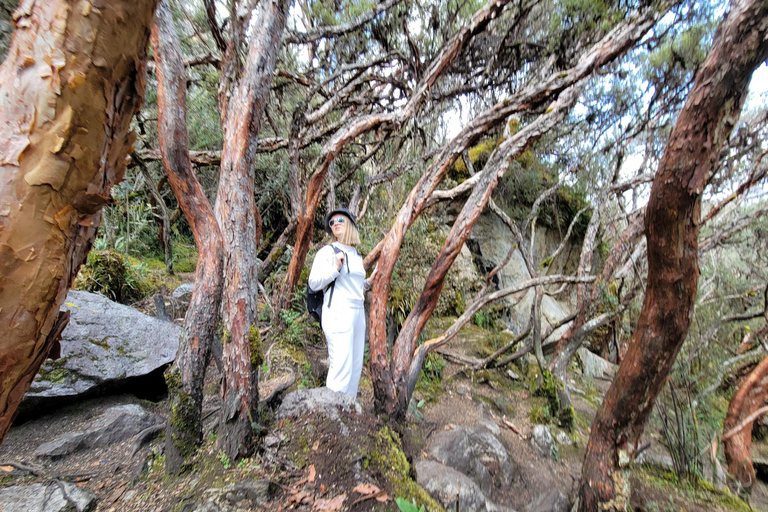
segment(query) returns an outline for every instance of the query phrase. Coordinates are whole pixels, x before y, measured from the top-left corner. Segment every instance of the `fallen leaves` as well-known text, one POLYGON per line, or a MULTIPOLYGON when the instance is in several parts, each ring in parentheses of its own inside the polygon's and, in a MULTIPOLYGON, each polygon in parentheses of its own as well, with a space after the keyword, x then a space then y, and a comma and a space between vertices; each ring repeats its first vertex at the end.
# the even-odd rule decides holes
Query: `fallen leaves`
POLYGON ((7 465, 9 466, 0 466, 0 471, 6 472, 8 473, 13 472, 15 468, 13 466, 7 465))
POLYGON ((317 499, 314 505, 313 510, 323 511, 327 512, 331 512, 340 510, 343 504, 347 497, 346 493, 342 494, 330 499, 317 499))
POLYGON ((352 502, 352 506, 368 499, 375 499, 382 504, 388 502, 391 498, 379 488, 377 486, 367 483, 369 484, 358 484, 352 491, 364 496, 352 502))

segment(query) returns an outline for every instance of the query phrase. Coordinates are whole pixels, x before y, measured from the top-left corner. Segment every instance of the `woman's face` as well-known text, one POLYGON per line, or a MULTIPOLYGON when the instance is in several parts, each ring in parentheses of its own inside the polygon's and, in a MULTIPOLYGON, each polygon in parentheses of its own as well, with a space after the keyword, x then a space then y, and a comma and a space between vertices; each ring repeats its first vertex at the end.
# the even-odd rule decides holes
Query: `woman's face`
POLYGON ((336 214, 330 219, 329 224, 331 228, 333 234, 338 241, 341 241, 343 237, 346 232, 348 224, 350 221, 345 215, 341 214, 336 214))

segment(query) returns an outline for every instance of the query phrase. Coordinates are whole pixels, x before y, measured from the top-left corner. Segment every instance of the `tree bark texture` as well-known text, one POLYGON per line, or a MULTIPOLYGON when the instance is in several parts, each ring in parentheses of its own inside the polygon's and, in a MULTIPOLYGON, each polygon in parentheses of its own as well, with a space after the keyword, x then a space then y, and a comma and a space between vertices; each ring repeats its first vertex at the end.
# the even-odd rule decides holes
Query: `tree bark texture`
POLYGON ((742 425, 743 419, 748 418, 764 404, 768 394, 768 357, 766 357, 752 371, 742 383, 730 401, 728 410, 723 427, 723 447, 728 471, 734 478, 742 490, 750 491, 755 481, 756 476, 750 453, 752 430, 754 419, 742 425), (731 432, 738 427, 742 427, 735 432, 731 432))
POLYGON ((229 101, 229 107, 221 111, 231 114, 224 118, 224 139, 219 186, 215 208, 224 243, 224 288, 221 307, 223 320, 226 331, 222 338, 224 371, 222 394, 224 402, 221 413, 218 439, 219 447, 231 458, 248 453, 252 447, 252 424, 259 419, 255 413, 258 403, 257 378, 252 363, 259 356, 256 301, 258 294, 258 284, 256 262, 257 247, 261 233, 261 219, 255 203, 253 163, 257 150, 261 116, 268 97, 273 72, 279 50, 287 9, 288 0, 263 0, 259 3, 250 38, 251 43, 244 71, 229 101))
POLYGON ((211 206, 193 171, 188 150, 188 137, 186 125, 186 76, 180 52, 180 43, 174 27, 168 0, 161 0, 153 27, 151 40, 154 52, 158 85, 158 118, 160 150, 170 186, 192 230, 199 253, 190 305, 186 314, 174 366, 168 370, 166 379, 169 386, 169 423, 166 430, 166 465, 168 473, 177 473, 186 456, 202 441, 202 412, 203 382, 206 364, 214 335, 221 297, 222 285, 223 246, 218 224, 211 206))
POLYGON ((129 123, 142 102, 149 30, 156 0, 73 2, 75 1, 25 1, 15 14, 17 27, 7 59, 0 69, 0 95, 3 99, 0 116, 0 326, 0 439, 5 437, 16 409, 51 347, 51 331, 64 298, 95 237, 102 207, 108 200, 111 187, 122 179, 134 137, 129 123))
POLYGON ((697 75, 691 92, 673 130, 653 184, 645 219, 649 271, 644 305, 628 351, 593 423, 582 472, 579 511, 610 510, 625 510, 629 499, 628 481, 621 470, 632 460, 649 414, 688 332, 698 281, 698 242, 701 196, 719 152, 737 121, 753 70, 768 57, 768 0, 734 1, 731 11, 719 27, 713 47, 697 75))

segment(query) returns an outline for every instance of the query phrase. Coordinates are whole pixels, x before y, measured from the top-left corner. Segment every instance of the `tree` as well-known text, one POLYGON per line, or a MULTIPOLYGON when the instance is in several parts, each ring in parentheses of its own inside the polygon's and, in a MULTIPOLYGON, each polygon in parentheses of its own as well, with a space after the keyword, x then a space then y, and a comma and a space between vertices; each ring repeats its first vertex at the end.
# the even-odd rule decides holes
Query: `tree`
POLYGON ((129 124, 143 97, 145 65, 150 26, 156 2, 152 0, 112 2, 107 9, 73 8, 66 1, 26 2, 17 13, 16 29, 9 54, 0 71, 0 91, 5 99, 0 114, 3 145, 0 187, 0 275, 4 276, 0 292, 0 315, 3 341, 0 350, 0 440, 6 435, 17 407, 64 325, 57 318, 66 294, 95 237, 102 206, 108 201, 110 188, 122 179, 133 140, 129 124), (98 34, 99 44, 94 44, 94 34, 98 34))
POLYGON ((655 22, 660 13, 651 9, 646 9, 630 16, 587 50, 568 69, 555 73, 523 89, 479 115, 450 142, 445 146, 419 181, 398 213, 394 225, 385 238, 366 259, 379 259, 379 271, 375 278, 371 303, 370 328, 371 362, 377 408, 399 418, 404 416, 426 353, 429 349, 439 345, 442 340, 416 348, 416 342, 434 308, 446 274, 499 179, 507 169, 509 163, 560 121, 577 99, 580 89, 577 84, 596 69, 626 52, 655 22), (387 358, 386 329, 386 304, 392 272, 406 231, 424 209, 428 200, 456 158, 489 129, 507 120, 513 113, 534 111, 559 94, 558 99, 541 115, 519 132, 505 140, 494 152, 483 170, 477 174, 472 183, 465 183, 472 191, 428 277, 424 289, 395 342, 391 358, 387 358))
POLYGON ((633 458, 647 418, 689 329, 690 315, 698 284, 698 242, 701 196, 719 152, 737 121, 752 72, 768 56, 768 35, 764 20, 768 12, 768 1, 735 2, 720 27, 712 49, 697 75, 693 88, 672 132, 654 182, 645 218, 649 270, 643 309, 629 349, 593 423, 584 463, 579 498, 579 510, 624 510, 629 498, 622 470, 633 458))
POLYGON ((195 275, 195 283, 173 367, 168 370, 166 378, 169 389, 169 422, 166 431, 166 460, 168 473, 178 473, 184 458, 202 441, 202 414, 203 380, 219 311, 223 281, 223 246, 218 224, 212 208, 193 171, 189 156, 186 120, 186 80, 178 40, 167 0, 161 0, 152 30, 152 39, 158 82, 158 129, 160 148, 171 188, 192 229, 199 254, 195 275))
MULTIPOLYGON (((221 308, 225 332, 222 340, 224 375, 222 386, 223 405, 220 416, 218 444, 231 459, 246 454, 252 450, 253 433, 258 421, 258 372, 260 352, 256 305, 258 295, 256 259, 258 244, 261 234, 261 218, 255 203, 253 166, 261 120, 278 54, 288 6, 288 0, 269 0, 259 2, 250 37, 249 48, 244 68, 239 70, 239 45, 246 42, 239 37, 231 37, 226 53, 224 76, 220 88, 219 100, 224 136, 219 185, 215 208, 224 243, 224 285, 221 308)), ((250 18, 240 21, 234 11, 231 21, 234 33, 243 30, 250 18)))

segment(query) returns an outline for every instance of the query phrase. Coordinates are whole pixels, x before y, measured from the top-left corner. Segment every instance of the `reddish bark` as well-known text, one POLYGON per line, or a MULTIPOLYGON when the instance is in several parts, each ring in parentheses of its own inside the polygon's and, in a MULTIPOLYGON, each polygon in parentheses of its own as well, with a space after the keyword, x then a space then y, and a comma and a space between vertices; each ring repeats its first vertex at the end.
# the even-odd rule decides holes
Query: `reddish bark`
POLYGON ((102 206, 107 202, 111 187, 123 178, 127 154, 134 140, 129 124, 143 98, 147 43, 156 0, 98 1, 81 5, 72 1, 25 1, 15 15, 17 27, 9 53, 0 71, 0 94, 3 98, 0 123, 0 320, 0 438, 4 439, 17 407, 54 342, 53 331, 60 306, 96 235, 102 206))
POLYGON ((271 80, 281 41, 288 0, 263 0, 258 4, 256 17, 250 37, 250 46, 245 67, 233 94, 220 94, 221 107, 224 123, 224 144, 219 185, 216 203, 216 213, 225 247, 224 274, 225 281, 221 307, 226 332, 223 341, 224 376, 222 386, 223 405, 220 419, 218 445, 231 458, 248 453, 252 447, 252 425, 258 418, 256 411, 258 400, 256 375, 252 367, 252 359, 259 356, 252 352, 252 343, 257 350, 256 304, 258 289, 256 262, 257 247, 261 232, 261 218, 255 203, 253 165, 265 102, 268 98, 271 80))
POLYGON ((743 490, 749 491, 754 483, 756 476, 750 453, 752 430, 754 419, 749 419, 765 402, 768 397, 768 356, 745 378, 731 400, 723 427, 723 446, 728 471, 743 490))
POLYGON ((670 138, 653 185, 645 219, 649 267, 644 305, 629 349, 593 423, 582 472, 579 511, 623 510, 628 502, 628 483, 620 470, 633 458, 649 414, 688 332, 698 281, 698 242, 701 194, 720 151, 738 118, 752 72, 768 55, 768 26, 764 22, 768 13, 768 0, 734 2, 731 11, 719 28, 713 47, 698 74, 690 94, 670 138))
POLYGON ((220 232, 213 210, 193 171, 188 150, 188 137, 186 125, 186 78, 180 48, 167 0, 162 0, 158 8, 152 36, 158 83, 158 127, 160 149, 170 186, 192 230, 199 253, 196 269, 194 287, 185 319, 174 366, 168 370, 169 396, 169 422, 166 432, 166 464, 168 473, 177 473, 186 454, 202 441, 202 414, 203 380, 221 299, 223 248, 220 232))

